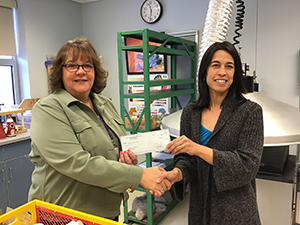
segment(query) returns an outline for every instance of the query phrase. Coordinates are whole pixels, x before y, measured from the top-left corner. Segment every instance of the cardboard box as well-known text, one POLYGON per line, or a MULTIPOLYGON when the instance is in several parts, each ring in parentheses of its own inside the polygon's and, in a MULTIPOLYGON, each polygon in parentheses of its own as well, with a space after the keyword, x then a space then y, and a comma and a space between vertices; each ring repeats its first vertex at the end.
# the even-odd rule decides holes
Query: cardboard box
MULTIPOLYGON (((151 118, 151 130, 153 130, 157 128, 157 117, 153 116, 151 118)), ((138 127, 138 130, 145 130, 145 118, 142 118, 138 127)), ((125 118, 125 127, 128 128, 132 129, 132 127, 126 115, 125 118)), ((138 122, 139 118, 132 118, 131 116, 131 120, 134 126, 136 126, 137 122, 138 122)))

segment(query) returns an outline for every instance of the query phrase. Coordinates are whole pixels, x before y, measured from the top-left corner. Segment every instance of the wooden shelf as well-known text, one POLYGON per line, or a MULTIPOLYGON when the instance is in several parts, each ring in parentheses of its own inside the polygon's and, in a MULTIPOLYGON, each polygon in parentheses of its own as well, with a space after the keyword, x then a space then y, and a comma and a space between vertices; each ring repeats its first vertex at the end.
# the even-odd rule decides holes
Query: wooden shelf
POLYGON ((15 114, 22 113, 23 113, 27 110, 23 109, 12 109, 8 110, 1 110, 0 112, 0 116, 7 115, 15 114))
POLYGON ((23 113, 27 110, 25 109, 12 109, 8 110, 4 110, 0 111, 0 116, 3 116, 8 115, 21 113, 22 123, 22 127, 19 127, 17 124, 16 127, 18 127, 19 131, 18 129, 17 134, 19 133, 23 133, 28 131, 27 130, 25 127, 24 118, 23 113))

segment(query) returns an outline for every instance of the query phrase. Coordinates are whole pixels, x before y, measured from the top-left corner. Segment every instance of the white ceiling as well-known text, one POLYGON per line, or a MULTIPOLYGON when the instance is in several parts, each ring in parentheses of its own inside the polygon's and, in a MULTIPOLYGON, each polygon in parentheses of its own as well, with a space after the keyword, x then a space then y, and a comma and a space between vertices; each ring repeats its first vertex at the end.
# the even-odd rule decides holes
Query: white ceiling
POLYGON ((77 2, 82 4, 91 2, 100 1, 98 0, 70 0, 76 2, 77 2))

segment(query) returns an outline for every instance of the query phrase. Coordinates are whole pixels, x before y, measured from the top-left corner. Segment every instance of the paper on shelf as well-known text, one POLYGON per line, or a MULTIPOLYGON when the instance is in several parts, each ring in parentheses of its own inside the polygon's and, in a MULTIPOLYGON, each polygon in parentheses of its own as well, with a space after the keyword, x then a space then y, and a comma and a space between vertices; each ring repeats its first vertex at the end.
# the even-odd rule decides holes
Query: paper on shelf
POLYGON ((146 153, 164 151, 166 148, 166 146, 170 141, 169 129, 163 129, 163 130, 153 131, 131 135, 121 137, 121 142, 123 151, 129 149, 135 154, 137 155, 146 153))
POLYGON ((159 152, 157 153, 153 153, 152 155, 152 159, 159 160, 172 160, 174 157, 174 155, 170 153, 163 152, 159 152))
MULTIPOLYGON (((164 168, 166 167, 165 163, 161 162, 152 162, 152 167, 156 167, 154 166, 164 168)), ((146 163, 146 161, 143 162, 139 164, 138 165, 138 166, 143 168, 147 168, 146 163)))

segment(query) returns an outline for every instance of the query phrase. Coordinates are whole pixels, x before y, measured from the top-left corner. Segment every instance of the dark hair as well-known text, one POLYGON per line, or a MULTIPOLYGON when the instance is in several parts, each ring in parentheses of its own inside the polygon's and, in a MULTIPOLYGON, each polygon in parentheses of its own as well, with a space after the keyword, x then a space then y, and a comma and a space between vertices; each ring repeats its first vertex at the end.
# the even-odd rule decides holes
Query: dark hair
POLYGON ((233 58, 235 66, 235 71, 232 84, 229 89, 228 93, 222 103, 223 106, 225 99, 232 104, 237 104, 240 100, 245 99, 243 95, 246 91, 243 81, 243 76, 242 65, 240 57, 235 47, 228 41, 223 42, 216 42, 209 47, 204 54, 202 58, 198 74, 198 83, 199 95, 198 99, 194 103, 194 107, 199 108, 210 108, 210 101, 209 88, 206 81, 207 73, 208 68, 216 51, 223 50, 230 54, 233 58))
POLYGON ((68 57, 69 51, 72 50, 72 59, 77 60, 79 56, 83 58, 87 57, 89 61, 90 61, 94 64, 95 78, 94 83, 91 90, 91 93, 96 93, 98 94, 102 92, 106 86, 107 78, 109 73, 101 67, 102 62, 95 49, 88 39, 84 38, 77 38, 67 42, 61 47, 56 56, 53 62, 53 65, 50 71, 49 79, 50 93, 61 89, 65 89, 62 79, 62 68, 66 61, 68 57))

